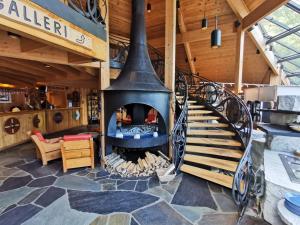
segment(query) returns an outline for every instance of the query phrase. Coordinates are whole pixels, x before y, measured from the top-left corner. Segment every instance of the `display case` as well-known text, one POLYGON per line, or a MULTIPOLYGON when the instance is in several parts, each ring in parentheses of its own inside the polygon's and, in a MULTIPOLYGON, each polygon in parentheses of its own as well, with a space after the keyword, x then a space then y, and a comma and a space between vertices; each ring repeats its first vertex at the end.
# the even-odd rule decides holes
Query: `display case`
POLYGON ((99 124, 99 120, 100 106, 100 99, 98 91, 91 91, 87 96, 88 117, 88 121, 89 125, 94 124, 99 124))

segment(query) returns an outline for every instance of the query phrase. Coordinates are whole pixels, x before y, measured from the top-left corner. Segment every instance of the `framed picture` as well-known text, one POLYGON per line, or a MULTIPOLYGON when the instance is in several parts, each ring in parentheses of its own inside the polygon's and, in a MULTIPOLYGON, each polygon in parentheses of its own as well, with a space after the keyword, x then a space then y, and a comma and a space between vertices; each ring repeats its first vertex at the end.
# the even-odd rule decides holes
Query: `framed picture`
POLYGON ((1 93, 0 91, 0 103, 11 103, 11 94, 9 93, 1 93))

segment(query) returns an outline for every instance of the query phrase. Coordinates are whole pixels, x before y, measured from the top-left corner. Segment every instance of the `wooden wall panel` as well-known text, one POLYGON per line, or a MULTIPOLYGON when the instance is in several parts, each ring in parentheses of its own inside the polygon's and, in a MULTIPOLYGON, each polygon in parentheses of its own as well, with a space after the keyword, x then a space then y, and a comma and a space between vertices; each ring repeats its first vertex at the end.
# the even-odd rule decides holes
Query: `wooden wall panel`
POLYGON ((34 129, 37 129, 33 125, 33 118, 35 115, 39 115, 39 116, 43 122, 42 126, 38 129, 42 131, 44 133, 46 132, 45 117, 45 112, 43 111, 34 111, 32 112, 28 111, 30 112, 9 113, 0 114, 0 126, 1 124, 0 133, 0 150, 1 150, 10 146, 13 146, 28 140, 29 136, 28 137, 28 132, 34 129), (10 117, 14 117, 18 119, 20 123, 20 128, 18 132, 14 134, 7 134, 4 130, 4 124, 7 119, 12 118, 10 117))

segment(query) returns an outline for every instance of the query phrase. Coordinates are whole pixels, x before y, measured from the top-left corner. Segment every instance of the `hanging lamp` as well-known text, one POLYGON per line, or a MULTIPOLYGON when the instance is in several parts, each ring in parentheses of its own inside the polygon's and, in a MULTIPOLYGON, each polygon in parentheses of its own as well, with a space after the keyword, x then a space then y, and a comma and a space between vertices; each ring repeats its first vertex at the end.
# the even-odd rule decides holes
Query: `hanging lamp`
POLYGON ((206 3, 204 0, 204 16, 202 20, 202 28, 200 29, 205 30, 208 28, 208 19, 206 17, 206 3))
POLYGON ((147 3, 147 12, 150 13, 152 9, 152 7, 150 3, 147 3))
POLYGON ((222 33, 220 29, 218 29, 218 18, 216 15, 215 20, 215 29, 212 31, 211 36, 211 47, 213 48, 217 48, 221 47, 222 39, 222 33))

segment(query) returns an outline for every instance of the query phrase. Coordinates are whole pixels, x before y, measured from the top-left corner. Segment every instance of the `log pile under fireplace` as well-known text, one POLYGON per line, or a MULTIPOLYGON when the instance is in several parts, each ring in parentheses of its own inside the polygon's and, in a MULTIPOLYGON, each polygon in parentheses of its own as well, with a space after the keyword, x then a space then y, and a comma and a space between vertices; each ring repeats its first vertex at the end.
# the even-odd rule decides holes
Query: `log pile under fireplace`
POLYGON ((123 177, 142 177, 149 176, 153 175, 156 171, 158 169, 164 169, 169 167, 170 163, 167 158, 163 153, 159 152, 159 156, 158 156, 147 151, 145 154, 145 158, 143 159, 139 158, 136 163, 131 161, 127 161, 122 158, 121 159, 121 155, 114 153, 110 154, 105 157, 105 162, 107 171, 112 174, 117 174, 123 177))

